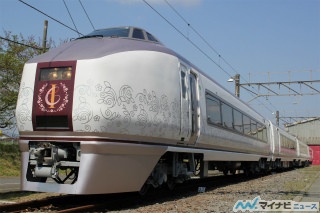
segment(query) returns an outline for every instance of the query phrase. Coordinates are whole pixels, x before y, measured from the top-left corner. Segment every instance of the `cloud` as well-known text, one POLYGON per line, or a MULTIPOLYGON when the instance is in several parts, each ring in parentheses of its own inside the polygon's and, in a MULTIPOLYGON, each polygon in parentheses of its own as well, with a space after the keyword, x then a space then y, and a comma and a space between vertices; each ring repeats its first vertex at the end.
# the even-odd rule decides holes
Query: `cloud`
MULTIPOLYGON (((202 0, 167 0, 171 5, 175 5, 188 6, 195 6, 201 4, 202 0)), ((134 4, 144 2, 141 0, 110 0, 108 1, 117 2, 123 4, 134 4)), ((150 4, 156 4, 160 5, 162 4, 166 4, 165 0, 145 0, 150 4)))

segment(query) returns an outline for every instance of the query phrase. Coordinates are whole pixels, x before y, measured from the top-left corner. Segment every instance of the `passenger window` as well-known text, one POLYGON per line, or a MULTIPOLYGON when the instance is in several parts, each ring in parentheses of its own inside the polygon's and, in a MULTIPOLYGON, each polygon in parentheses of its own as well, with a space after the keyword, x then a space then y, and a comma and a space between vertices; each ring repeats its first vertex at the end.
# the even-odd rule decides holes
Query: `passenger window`
POLYGON ((211 124, 221 125, 221 116, 220 105, 220 101, 214 97, 208 94, 206 96, 206 100, 207 118, 207 122, 211 124))
POLYGON ((266 126, 263 126, 262 140, 266 142, 268 142, 268 139, 267 130, 266 126))
POLYGON ((139 29, 134 29, 132 37, 138 39, 140 39, 144 40, 145 39, 144 36, 143 31, 139 29))
POLYGON ((292 140, 290 140, 290 147, 288 148, 293 149, 295 150, 296 148, 296 141, 292 140))
MULTIPOLYGON (((206 102, 207 120, 208 124, 219 125, 223 127, 251 137, 260 139, 261 141, 268 142, 267 128, 264 124, 256 121, 257 120, 252 119, 248 116, 242 112, 232 107, 218 98, 214 96, 214 94, 207 91, 206 94, 206 102)), ((284 139, 284 144, 288 143, 284 139)))
POLYGON ((253 137, 257 137, 258 130, 257 129, 257 122, 253 120, 251 120, 251 131, 250 135, 255 136, 253 137))
POLYGON ((289 148, 290 147, 290 143, 288 138, 281 134, 280 136, 281 146, 282 147, 289 148))
POLYGON ((263 140, 263 125, 261 123, 257 123, 257 135, 258 139, 263 140))
POLYGON ((232 108, 228 105, 224 103, 221 104, 222 120, 223 126, 230 129, 233 129, 233 119, 232 108))
POLYGON ((243 115, 243 120, 244 134, 245 134, 249 135, 251 131, 251 127, 250 118, 245 115, 243 115))
POLYGON ((243 124, 242 113, 237 110, 233 110, 234 122, 234 129, 239 132, 242 133, 243 133, 243 124))
POLYGON ((187 94, 186 79, 186 75, 184 71, 181 71, 181 87, 182 97, 185 99, 187 99, 187 94))

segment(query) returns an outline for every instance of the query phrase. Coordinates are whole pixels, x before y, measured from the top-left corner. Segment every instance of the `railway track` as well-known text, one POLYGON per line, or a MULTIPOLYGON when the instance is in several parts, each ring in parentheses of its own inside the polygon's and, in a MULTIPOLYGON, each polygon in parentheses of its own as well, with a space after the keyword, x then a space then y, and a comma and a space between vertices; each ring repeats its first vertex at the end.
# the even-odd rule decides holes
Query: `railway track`
POLYGON ((0 206, 0 213, 9 212, 46 212, 51 211, 63 213, 72 212, 80 212, 89 211, 100 208, 104 206, 111 208, 117 208, 120 203, 129 201, 139 196, 135 193, 125 193, 123 194, 99 195, 66 195, 54 197, 47 198, 39 200, 35 200, 31 201, 4 205, 0 206))
POLYGON ((163 188, 159 189, 151 189, 146 196, 142 196, 137 193, 105 194, 107 195, 66 195, 31 201, 13 204, 9 204, 0 206, 0 213, 7 212, 45 212, 52 211, 60 213, 79 212, 104 211, 128 209, 140 206, 150 205, 156 203, 179 199, 180 198, 194 195, 200 192, 198 191, 210 190, 227 185, 235 184, 255 178, 257 176, 249 177, 242 174, 237 174, 239 175, 217 176, 202 179, 192 179, 183 184, 177 185, 173 191, 168 190, 163 188))

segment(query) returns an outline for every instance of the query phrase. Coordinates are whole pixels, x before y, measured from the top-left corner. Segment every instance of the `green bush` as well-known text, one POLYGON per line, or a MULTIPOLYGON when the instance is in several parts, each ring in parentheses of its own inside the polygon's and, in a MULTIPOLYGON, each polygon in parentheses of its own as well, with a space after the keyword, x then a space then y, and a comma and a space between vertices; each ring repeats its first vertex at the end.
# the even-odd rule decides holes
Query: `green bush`
POLYGON ((19 153, 19 145, 15 143, 9 142, 0 142, 0 152, 15 153, 19 153))
POLYGON ((20 175, 20 171, 21 163, 20 158, 19 145, 15 143, 9 142, 0 142, 0 176, 18 176, 20 175))

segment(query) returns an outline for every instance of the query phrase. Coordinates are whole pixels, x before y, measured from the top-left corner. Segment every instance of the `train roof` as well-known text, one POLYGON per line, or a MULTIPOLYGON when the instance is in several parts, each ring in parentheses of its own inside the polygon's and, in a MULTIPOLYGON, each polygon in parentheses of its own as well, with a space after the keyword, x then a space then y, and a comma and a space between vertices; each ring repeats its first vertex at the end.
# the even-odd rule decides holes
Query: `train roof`
POLYGON ((141 50, 154 51, 167 53, 182 58, 184 58, 172 50, 166 47, 154 36, 141 28, 131 27, 118 27, 116 28, 109 28, 96 30, 84 36, 62 45, 32 59, 27 62, 29 63, 33 63, 57 61, 81 60, 99 58, 109 55, 121 52, 141 50))

